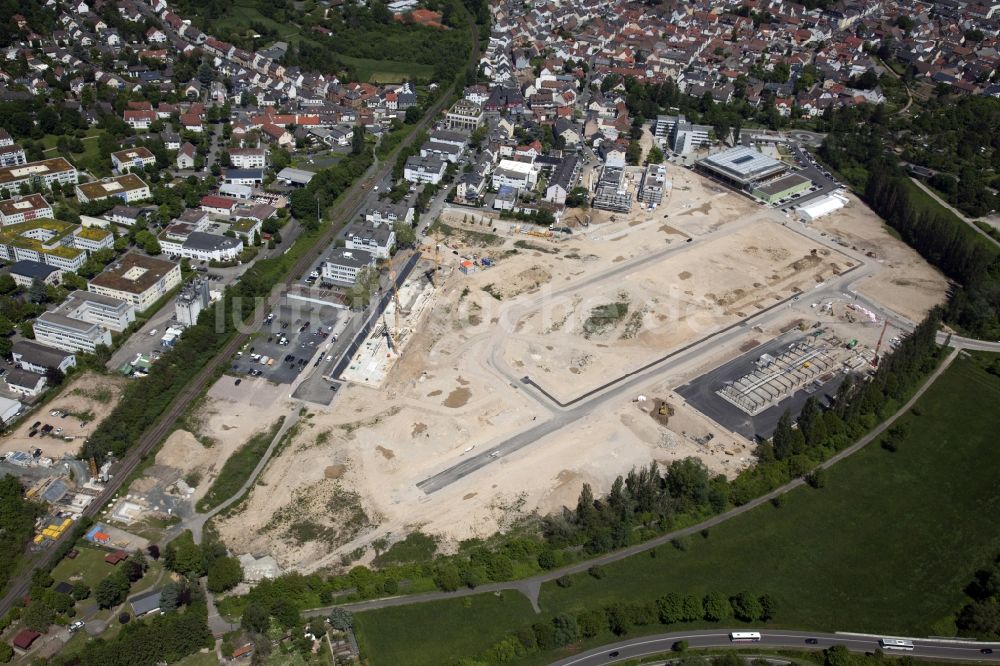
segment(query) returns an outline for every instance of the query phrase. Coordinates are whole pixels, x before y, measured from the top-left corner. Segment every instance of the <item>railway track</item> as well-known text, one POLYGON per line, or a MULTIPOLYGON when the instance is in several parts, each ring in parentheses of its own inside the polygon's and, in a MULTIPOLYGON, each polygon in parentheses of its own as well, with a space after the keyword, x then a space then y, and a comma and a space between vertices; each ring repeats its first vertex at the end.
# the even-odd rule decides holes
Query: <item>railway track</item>
MULTIPOLYGON (((113 475, 102 493, 81 514, 87 517, 95 517, 140 465, 169 433, 178 419, 207 387, 220 368, 250 339, 252 333, 236 333, 217 355, 206 364, 174 399, 168 408, 113 469, 113 475)), ((400 151, 412 144, 418 134, 427 128, 450 100, 455 88, 454 83, 428 110, 406 138, 380 164, 377 160, 366 175, 361 176, 329 213, 333 221, 309 252, 305 254, 291 267, 281 285, 287 289, 332 243, 342 227, 359 213, 368 195, 368 183, 379 181, 391 170, 400 151)), ((44 550, 26 556, 0 602, 0 615, 6 614, 17 601, 28 594, 34 572, 51 566, 60 546, 72 539, 72 531, 67 531, 44 550)), ((280 297, 273 290, 264 306, 255 311, 252 326, 254 332, 262 325, 265 311, 275 308, 280 297)), ((473 22, 473 46, 469 64, 474 63, 478 55, 478 33, 473 22)))

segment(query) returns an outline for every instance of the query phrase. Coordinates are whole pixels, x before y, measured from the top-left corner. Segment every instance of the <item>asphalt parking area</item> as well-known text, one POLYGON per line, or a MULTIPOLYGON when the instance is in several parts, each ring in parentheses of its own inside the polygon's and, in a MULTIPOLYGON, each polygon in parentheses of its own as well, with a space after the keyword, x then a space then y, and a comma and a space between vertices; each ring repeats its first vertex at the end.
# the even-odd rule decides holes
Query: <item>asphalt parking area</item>
POLYGON ((229 372, 236 375, 259 376, 274 383, 290 384, 297 378, 302 370, 312 367, 315 362, 313 358, 318 350, 326 350, 332 342, 331 331, 340 317, 348 314, 329 306, 286 304, 273 311, 274 316, 232 360, 229 372))

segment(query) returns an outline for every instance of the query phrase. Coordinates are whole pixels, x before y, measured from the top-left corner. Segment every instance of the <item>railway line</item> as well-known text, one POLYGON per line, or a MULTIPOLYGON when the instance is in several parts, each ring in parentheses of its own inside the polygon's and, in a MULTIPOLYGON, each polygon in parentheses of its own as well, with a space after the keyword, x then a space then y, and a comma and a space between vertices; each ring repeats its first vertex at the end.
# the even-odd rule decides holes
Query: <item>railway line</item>
MULTIPOLYGON (((99 512, 170 432, 178 419, 207 387, 233 355, 246 343, 263 322, 264 312, 275 307, 281 292, 273 290, 264 305, 255 311, 250 332, 237 332, 211 361, 207 363, 177 396, 155 423, 112 469, 113 474, 103 492, 82 512, 82 516, 93 518, 99 512)), ((286 289, 330 246, 343 226, 359 213, 369 193, 367 183, 377 182, 389 173, 400 151, 411 144, 420 133, 428 127, 451 99, 454 89, 454 84, 442 94, 410 132, 380 164, 377 160, 348 190, 328 215, 334 222, 327 227, 318 241, 290 269, 280 285, 286 289)), ((0 602, 0 615, 6 614, 16 602, 28 595, 34 571, 51 566, 62 545, 73 538, 73 531, 67 531, 44 550, 26 556, 0 602)), ((473 22, 470 66, 478 57, 478 32, 473 22)))

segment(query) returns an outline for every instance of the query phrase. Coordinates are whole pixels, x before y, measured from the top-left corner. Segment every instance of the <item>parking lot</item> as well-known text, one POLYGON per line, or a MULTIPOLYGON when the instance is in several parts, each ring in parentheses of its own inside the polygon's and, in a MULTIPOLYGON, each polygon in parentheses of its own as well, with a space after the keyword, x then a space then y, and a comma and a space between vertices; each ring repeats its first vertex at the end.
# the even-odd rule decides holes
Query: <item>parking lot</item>
POLYGON ((752 416, 716 394, 726 384, 737 380, 753 371, 759 358, 764 354, 778 356, 792 344, 806 338, 799 332, 795 331, 778 337, 694 379, 676 390, 688 403, 719 424, 752 440, 756 437, 769 438, 773 433, 779 419, 786 410, 796 414, 811 395, 817 397, 822 405, 827 406, 846 376, 842 371, 831 372, 831 377, 819 387, 799 390, 768 408, 752 416))
POLYGON ((231 373, 252 376, 259 376, 276 383, 291 384, 302 370, 315 366, 317 351, 327 352, 336 334, 335 329, 339 318, 346 317, 349 313, 332 307, 291 301, 273 311, 273 317, 234 358, 230 369, 231 373))

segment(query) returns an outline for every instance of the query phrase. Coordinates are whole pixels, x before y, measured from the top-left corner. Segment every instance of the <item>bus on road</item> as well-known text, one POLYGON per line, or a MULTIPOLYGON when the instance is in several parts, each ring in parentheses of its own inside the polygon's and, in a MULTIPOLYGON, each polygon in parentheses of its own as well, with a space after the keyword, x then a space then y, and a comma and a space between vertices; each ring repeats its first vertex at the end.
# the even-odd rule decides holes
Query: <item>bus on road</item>
POLYGON ((761 639, 761 634, 758 632, 733 632, 728 635, 732 642, 759 642, 761 639))
POLYGON ((878 641, 880 646, 885 649, 910 651, 914 650, 914 646, 913 642, 909 640, 890 638, 883 638, 878 641))

